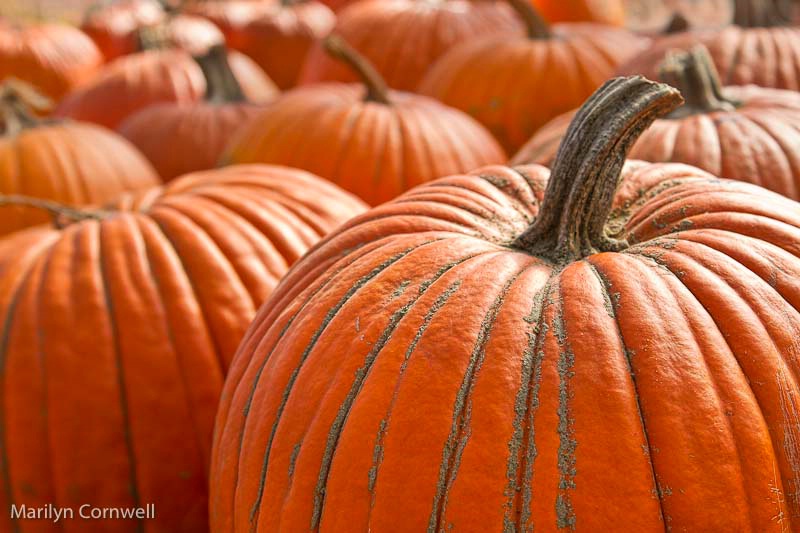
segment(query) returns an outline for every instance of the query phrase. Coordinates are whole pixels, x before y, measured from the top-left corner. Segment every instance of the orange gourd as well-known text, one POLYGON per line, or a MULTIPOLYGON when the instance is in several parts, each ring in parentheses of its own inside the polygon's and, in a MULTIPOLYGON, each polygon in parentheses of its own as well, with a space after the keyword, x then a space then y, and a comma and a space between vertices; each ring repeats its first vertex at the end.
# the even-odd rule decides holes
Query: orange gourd
POLYGON ((225 46, 215 46, 207 54, 195 58, 204 73, 206 84, 206 95, 203 101, 188 104, 172 103, 163 103, 151 105, 129 116, 119 127, 118 131, 142 151, 166 181, 186 173, 214 168, 231 137, 264 107, 247 101, 227 61, 225 46))
POLYGON ((460 172, 486 164, 505 161, 506 156, 491 135, 469 116, 426 97, 387 89, 384 82, 368 62, 338 37, 326 39, 326 46, 331 54, 348 64, 363 78, 363 84, 330 83, 297 88, 285 93, 258 115, 235 136, 222 162, 279 164, 305 169, 332 181, 371 204, 381 203, 420 183, 454 172, 460 172))
POLYGON ((419 91, 448 105, 469 113, 490 130, 508 152, 516 151, 537 129, 556 116, 579 105, 612 74, 619 64, 645 47, 647 40, 633 35, 625 30, 587 23, 565 23, 549 27, 525 0, 510 0, 527 24, 527 36, 512 37, 500 36, 466 41, 454 47, 434 64, 420 84, 419 91))
MULTIPOLYGON (((672 114, 659 120, 639 138, 629 154, 632 158, 655 162, 678 162, 692 165, 722 177, 753 183, 800 201, 800 95, 795 92, 751 86, 722 88, 710 58, 701 46, 691 52, 670 54, 662 67, 660 79, 680 89, 687 103, 672 114)), ((550 164, 575 113, 571 112, 555 119, 539 131, 512 159, 513 164, 550 164)))
MULTIPOLYGON (((15 81, 8 81, 0 87, 0 195, 21 195, 76 206, 108 202, 127 191, 152 187, 160 181, 154 169, 137 149, 123 138, 104 128, 87 123, 41 119, 34 116, 34 109, 44 113, 49 103, 30 87, 15 81)), ((0 236, 48 221, 47 216, 37 210, 18 207, 0 209, 0 236)))
MULTIPOLYGON (((374 65, 391 88, 413 92, 432 64, 452 47, 464 41, 490 36, 521 36, 524 30, 521 22, 507 3, 487 0, 439 0, 431 2, 420 2, 416 0, 369 0, 357 2, 339 13, 335 31, 374 65)), ((358 78, 352 71, 327 54, 323 45, 319 42, 310 52, 300 78, 301 83, 313 83, 323 81, 354 81, 358 78)))
POLYGON ((679 104, 678 91, 638 78, 612 80, 588 102, 571 127, 551 174, 545 167, 489 167, 426 184, 347 223, 296 264, 260 311, 239 348, 225 384, 216 421, 211 473, 211 525, 216 533, 292 531, 638 531, 787 531, 800 527, 796 475, 800 414, 794 402, 800 393, 800 204, 752 185, 722 180, 686 165, 633 163, 623 167, 626 150, 651 120, 679 104))
MULTIPOLYGON (((67 212, 51 206, 63 223, 75 219, 60 230, 43 226, 0 239, 0 321, 2 328, 0 397, 1 505, 37 507, 53 502, 75 509, 74 527, 82 531, 208 531, 207 478, 214 416, 222 383, 234 351, 253 315, 288 267, 323 235, 363 209, 363 203, 314 176, 292 169, 256 166, 225 169, 190 175, 159 189, 123 199, 120 211, 67 212), (147 520, 80 520, 77 509, 87 503, 97 507, 134 507, 155 504, 155 517, 147 520)), ((48 529, 59 524, 19 520, 4 512, 0 518, 1 531, 28 530, 30 523, 48 529)))

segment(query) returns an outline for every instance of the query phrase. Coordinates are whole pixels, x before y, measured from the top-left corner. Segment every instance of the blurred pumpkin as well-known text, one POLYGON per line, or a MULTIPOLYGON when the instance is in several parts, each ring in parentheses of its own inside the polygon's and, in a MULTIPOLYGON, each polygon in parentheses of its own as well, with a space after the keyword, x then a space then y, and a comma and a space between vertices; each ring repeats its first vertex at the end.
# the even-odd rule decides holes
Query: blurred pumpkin
MULTIPOLYGON (((11 79, 0 86, 0 195, 20 195, 77 206, 111 201, 125 191, 151 187, 159 182, 156 172, 140 152, 126 140, 113 132, 92 124, 78 122, 41 119, 34 117, 33 110, 44 111, 49 103, 31 87, 11 79)), ((40 210, 17 207, 0 209, 0 236, 49 220, 40 210)))
POLYGON ((621 0, 530 0, 544 19, 550 22, 592 22, 615 26, 625 26, 626 19, 625 2, 621 0))
POLYGON ((229 46, 235 40, 237 33, 247 24, 259 16, 263 11, 265 4, 274 2, 272 0, 183 0, 180 9, 182 13, 203 17, 216 25, 224 34, 226 42, 229 46))
MULTIPOLYGON (((186 176, 166 187, 123 200, 127 211, 55 212, 62 218, 80 219, 61 229, 39 227, 0 240, 0 319, 3 329, 0 422, 1 477, 0 505, 44 506, 49 502, 76 509, 87 502, 98 507, 138 507, 153 502, 156 508, 154 519, 75 521, 81 531, 208 531, 207 480, 213 422, 220 390, 234 351, 255 312, 290 265, 326 233, 363 209, 363 203, 308 173, 289 169, 253 166, 220 170, 186 176)), ((12 532, 20 523, 3 512, 0 529, 12 532)))
POLYGON ((0 27, 0 83, 5 78, 14 77, 35 86, 41 92, 55 101, 59 100, 68 92, 87 83, 97 72, 102 63, 102 55, 91 39, 79 29, 66 25, 49 23, 26 25, 8 23, 0 27))
MULTIPOLYGON (((392 88, 410 91, 416 90, 422 78, 434 62, 452 47, 462 42, 487 36, 501 35, 505 38, 524 35, 524 27, 508 3, 488 0, 447 0, 434 2, 413 0, 367 0, 354 3, 339 14, 335 31, 360 53, 369 60, 392 88)), ((300 79, 301 83, 312 83, 322 81, 354 81, 358 78, 353 71, 327 54, 322 44, 318 43, 309 54, 300 79)))
POLYGON ((768 532, 796 531, 800 525, 800 499, 796 468, 800 438, 800 383, 800 204, 750 184, 720 179, 687 165, 634 163, 624 166, 626 150, 652 119, 678 105, 677 91, 634 78, 606 84, 573 123, 551 174, 545 167, 488 167, 426 184, 347 223, 297 263, 261 309, 240 346, 226 381, 216 421, 211 473, 211 522, 214 533, 294 531, 335 532, 505 531, 768 532))
MULTIPOLYGON (((800 200, 800 96, 797 92, 750 86, 738 87, 734 86, 722 87, 707 51, 701 47, 689 52, 670 54, 663 65, 660 78, 681 91, 687 103, 668 116, 656 121, 639 139, 630 152, 631 158, 655 162, 677 162, 690 164, 721 177, 749 182, 769 189, 796 200, 800 200)), ((512 159, 512 164, 538 163, 548 165, 553 162, 559 145, 573 117, 572 112, 555 119, 539 131, 512 159)))
POLYGON ((731 23, 734 15, 733 0, 624 0, 626 15, 626 27, 634 31, 652 34, 665 33, 673 33, 689 30, 718 29, 731 23))
POLYGON ((151 161, 162 178, 169 180, 186 173, 215 167, 226 145, 235 133, 263 108, 247 101, 228 63, 225 47, 217 45, 206 54, 195 58, 201 68, 206 80, 206 94, 204 100, 196 103, 164 103, 151 105, 129 116, 120 126, 118 131, 136 146, 151 161))
MULTIPOLYGON (((151 50, 121 57, 108 64, 90 84, 71 94, 56 108, 56 115, 96 123, 115 129, 131 114, 152 104, 162 102, 190 103, 202 100, 206 92, 206 83, 201 69, 187 51, 175 49, 151 50)), ((254 62, 240 53, 231 51, 228 59, 245 95, 253 102, 264 102, 272 99, 275 94, 275 85, 254 62)))
POLYGON ((328 52, 346 63, 362 78, 363 84, 330 83, 297 88, 285 93, 252 120, 234 139, 222 161, 234 163, 271 163, 306 169, 328 179, 371 204, 381 203, 416 185, 440 176, 506 160, 505 154, 488 132, 469 116, 426 97, 387 89, 385 83, 367 61, 337 36, 325 39, 328 52))
POLYGON ((579 105, 612 74, 621 62, 644 48, 648 41, 621 29, 586 23, 568 23, 548 26, 526 0, 510 0, 526 23, 527 36, 501 36, 470 40, 454 47, 434 64, 420 85, 420 92, 438 99, 448 105, 469 113, 486 126, 509 152, 515 151, 539 128, 552 118, 579 105))

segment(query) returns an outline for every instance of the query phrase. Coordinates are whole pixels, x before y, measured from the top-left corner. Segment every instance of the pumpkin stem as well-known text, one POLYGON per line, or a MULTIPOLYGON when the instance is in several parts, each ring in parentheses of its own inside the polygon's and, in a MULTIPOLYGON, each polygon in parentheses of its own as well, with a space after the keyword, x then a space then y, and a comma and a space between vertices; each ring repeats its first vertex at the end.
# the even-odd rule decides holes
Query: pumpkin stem
POLYGON ((664 29, 663 34, 668 35, 685 32, 689 30, 691 26, 689 22, 681 12, 675 12, 672 17, 668 26, 664 29))
POLYGON ((512 245, 519 249, 562 265, 578 260, 597 252, 621 250, 628 246, 626 242, 612 239, 606 235, 605 228, 627 153, 639 136, 658 118, 668 113, 681 104, 682 98, 677 90, 665 84, 656 83, 639 76, 609 80, 588 99, 577 113, 560 145, 537 219, 512 245))
POLYGON ((203 71, 206 82, 206 101, 216 103, 245 102, 246 98, 237 79, 231 68, 227 58, 227 50, 225 44, 219 44, 211 47, 205 54, 193 57, 203 71))
POLYGON ((674 111, 669 118, 681 118, 695 114, 709 113, 715 111, 733 111, 741 104, 723 95, 722 85, 716 68, 705 46, 699 45, 688 51, 671 51, 666 57, 660 68, 660 80, 678 89, 685 100, 685 105, 674 111))
POLYGON ((734 23, 739 26, 746 27, 769 27, 790 25, 792 21, 793 0, 735 0, 734 9, 734 23))
POLYGON ((516 12, 526 26, 527 34, 530 39, 550 39, 552 35, 549 25, 533 6, 530 0, 508 0, 509 3, 516 12))
POLYGON ((161 22, 150 26, 144 26, 136 30, 135 38, 136 36, 137 47, 139 51, 155 50, 169 48, 173 44, 171 31, 168 23, 161 22))
POLYGON ((347 43, 344 39, 337 35, 329 35, 324 42, 324 46, 328 54, 337 59, 349 65, 360 77, 367 90, 365 100, 390 105, 389 94, 389 90, 385 81, 370 62, 347 43))
POLYGON ((43 112, 52 109, 52 101, 40 93, 30 85, 15 78, 7 78, 0 87, 0 134, 7 136, 13 136, 25 129, 37 126, 42 121, 34 116, 31 110, 43 112))
POLYGON ((85 220, 100 220, 106 217, 108 213, 100 211, 82 209, 78 209, 48 200, 20 195, 4 195, 0 194, 0 207, 10 206, 13 207, 27 207, 47 211, 52 217, 53 224, 56 228, 61 229, 70 223, 85 220))

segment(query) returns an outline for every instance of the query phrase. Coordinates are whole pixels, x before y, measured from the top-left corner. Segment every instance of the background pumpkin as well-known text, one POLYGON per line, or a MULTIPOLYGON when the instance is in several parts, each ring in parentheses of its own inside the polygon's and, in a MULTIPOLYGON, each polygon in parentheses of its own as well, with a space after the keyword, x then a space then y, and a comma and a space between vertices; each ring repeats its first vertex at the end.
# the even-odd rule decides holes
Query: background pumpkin
POLYGON ((718 29, 731 23, 734 15, 733 0, 624 0, 626 15, 626 27, 634 31, 656 34, 664 32, 673 32, 689 30, 718 29))
POLYGON ((540 127, 554 117, 581 104, 603 81, 609 77, 621 62, 643 48, 647 41, 624 30, 591 24, 559 24, 549 28, 525 0, 511 0, 527 23, 528 35, 519 37, 487 37, 455 46, 435 63, 421 83, 420 92, 438 99, 448 105, 469 113, 490 130, 508 152, 514 152, 540 127))
MULTIPOLYGON (((332 228, 363 209, 361 202, 331 185, 304 172, 283 168, 257 166, 232 168, 187 176, 161 189, 122 201, 131 211, 102 214, 100 220, 85 220, 57 230, 43 226, 0 240, 0 316, 3 324, 0 439, 2 453, 0 503, 35 506, 55 501, 76 509, 87 501, 99 506, 131 507, 155 502, 156 520, 96 520, 79 529, 126 531, 202 531, 207 529, 207 475, 214 415, 222 382, 234 351, 252 316, 289 265, 332 228)), ((26 526, 4 513, 0 520, 3 531, 26 526)))
POLYGON ((238 32, 247 24, 258 17, 264 10, 265 0, 191 0, 182 2, 180 9, 182 13, 203 17, 216 25, 223 33, 228 44, 234 41, 238 32))
MULTIPOLYGON (((56 110, 56 115, 92 122, 116 129, 122 121, 133 113, 155 103, 164 102, 189 103, 202 100, 206 91, 205 79, 200 68, 187 51, 174 49, 161 50, 150 50, 119 58, 106 66, 102 72, 91 83, 69 95, 56 110)), ((253 61, 238 52, 231 51, 228 60, 246 96, 254 102, 264 102, 272 99, 275 94, 275 85, 253 61)))
POLYGON ((7 77, 15 77, 33 85, 44 94, 56 101, 60 100, 67 92, 86 83, 94 76, 102 62, 102 55, 90 38, 78 29, 67 25, 46 23, 27 25, 5 24, 0 27, 0 82, 7 77))
MULTIPOLYGON (((680 162, 692 165, 722 177, 753 183, 800 201, 800 93, 752 86, 722 88, 710 58, 702 46, 690 52, 676 53, 668 57, 662 69, 661 79, 678 88, 686 100, 686 105, 660 120, 641 136, 630 152, 632 158, 655 162, 680 162)), ((555 119, 539 131, 512 159, 513 164, 538 163, 548 165, 555 159, 557 149, 575 113, 571 112, 555 119)))
POLYGON ((372 204, 384 202, 413 186, 443 175, 505 160, 506 156, 491 135, 469 116, 422 96, 390 90, 370 65, 341 39, 337 37, 325 40, 330 52, 349 64, 363 79, 364 85, 332 83, 297 88, 285 93, 256 117, 235 137, 223 158, 225 162, 278 164, 306 169, 334 182, 372 204))
POLYGON ((530 0, 542 16, 550 22, 592 22, 609 25, 618 26, 625 26, 626 19, 625 4, 623 0, 530 0))
POLYGON ((622 523, 632 531, 778 531, 795 528, 800 505, 794 471, 800 415, 792 406, 796 397, 800 330, 800 204, 748 184, 719 180, 690 166, 635 164, 622 169, 626 149, 651 119, 677 105, 678 92, 637 79, 610 81, 589 104, 569 135, 541 202, 547 170, 542 167, 489 167, 427 184, 348 223, 295 265, 259 313, 239 349, 227 379, 216 424, 211 477, 211 521, 214 532, 295 530, 328 531, 553 530, 612 531, 622 523), (613 194, 622 171, 621 191, 613 194))
MULTIPOLYGON (((20 195, 78 206, 110 201, 125 191, 151 187, 159 182, 156 172, 139 151, 123 138, 104 128, 81 122, 44 120, 33 117, 32 108, 44 109, 46 102, 29 87, 10 80, 0 87, 0 195, 20 195)), ((39 210, 22 207, 0 209, 0 236, 47 221, 48 217, 39 210)))
MULTIPOLYGON (((501 35, 505 37, 523 35, 523 26, 514 12, 506 2, 486 0, 449 0, 434 2, 419 2, 415 0, 368 0, 354 3, 339 13, 335 31, 374 65, 391 88, 414 91, 431 65, 448 50, 461 42, 486 36, 501 35)), ((323 81, 356 81, 357 75, 327 53, 322 43, 318 43, 309 54, 301 75, 301 84, 323 81)))
POLYGON ((129 116, 120 126, 118 131, 135 145, 153 164, 163 179, 169 180, 186 173, 208 169, 215 167, 232 136, 263 108, 247 101, 227 61, 227 54, 224 46, 215 46, 205 55, 196 58, 204 74, 206 83, 206 95, 203 101, 191 104, 165 103, 151 105, 129 116))

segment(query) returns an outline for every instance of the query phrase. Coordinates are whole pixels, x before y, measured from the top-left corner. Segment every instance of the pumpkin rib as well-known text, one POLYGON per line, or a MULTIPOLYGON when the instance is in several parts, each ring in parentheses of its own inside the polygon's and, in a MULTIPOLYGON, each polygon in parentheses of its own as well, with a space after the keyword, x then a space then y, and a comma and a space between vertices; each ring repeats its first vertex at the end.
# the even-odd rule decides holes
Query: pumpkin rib
MULTIPOLYGON (((777 145, 779 149, 772 151, 776 158, 783 159, 790 171, 794 175, 800 175, 800 159, 794 163, 789 159, 788 155, 793 153, 792 147, 788 145, 773 132, 771 126, 763 118, 751 113, 747 113, 746 115, 750 122, 761 130, 765 134, 765 139, 769 139, 777 145)), ((772 190, 779 190, 784 191, 784 195, 791 198, 800 198, 800 185, 792 180, 783 180, 779 187, 774 188, 768 187, 772 190)), ((759 176, 771 176, 771 172, 760 172, 759 176)))

